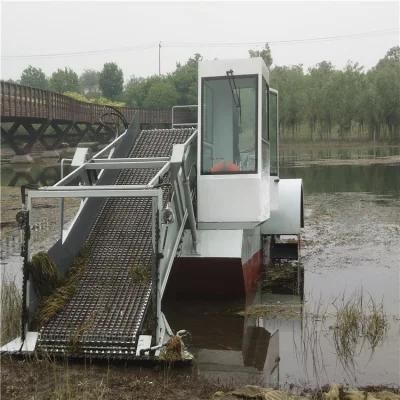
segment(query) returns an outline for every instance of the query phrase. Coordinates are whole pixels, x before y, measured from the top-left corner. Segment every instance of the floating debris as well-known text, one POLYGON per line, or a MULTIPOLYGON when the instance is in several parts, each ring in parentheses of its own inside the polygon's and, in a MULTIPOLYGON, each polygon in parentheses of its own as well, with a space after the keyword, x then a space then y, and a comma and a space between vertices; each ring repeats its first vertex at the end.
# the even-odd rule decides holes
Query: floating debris
POLYGON ((247 308, 243 311, 238 312, 237 314, 243 316, 262 317, 266 317, 270 319, 288 319, 301 318, 302 314, 302 303, 273 303, 271 304, 264 304, 254 305, 247 308))
POLYGON ((181 361, 183 358, 182 352, 183 346, 184 348, 183 342, 180 336, 175 335, 170 338, 166 344, 164 349, 161 351, 160 355, 160 359, 163 360, 171 362, 181 361))
POLYGON ((341 385, 333 384, 330 388, 328 392, 322 394, 322 399, 325 400, 400 400, 400 395, 392 392, 386 391, 373 392, 371 391, 351 389, 344 389, 341 385))
POLYGON ((211 398, 213 400, 234 400, 241 399, 274 400, 306 400, 307 397, 289 393, 284 391, 278 390, 271 388, 265 388, 253 385, 246 385, 246 386, 227 392, 219 391, 214 394, 211 398))
POLYGON ((163 348, 160 353, 159 359, 165 361, 172 363, 180 361, 188 361, 193 359, 193 355, 187 351, 186 347, 182 339, 182 338, 189 333, 185 330, 180 330, 173 336, 169 339, 163 348))
POLYGON ((259 386, 249 385, 227 392, 219 391, 215 393, 211 398, 211 400, 236 400, 241 399, 274 400, 304 400, 312 398, 322 398, 322 400, 400 400, 400 396, 399 394, 387 391, 381 391, 377 392, 349 389, 344 389, 342 385, 332 384, 327 392, 322 393, 322 397, 320 393, 300 395, 285 391, 273 389, 274 388, 264 388, 259 386))
POLYGON ((266 268, 265 275, 265 279, 263 285, 264 290, 271 293, 288 294, 300 295, 302 297, 303 293, 302 286, 303 288, 304 274, 304 267, 296 262, 286 262, 284 263, 272 263, 266 268))

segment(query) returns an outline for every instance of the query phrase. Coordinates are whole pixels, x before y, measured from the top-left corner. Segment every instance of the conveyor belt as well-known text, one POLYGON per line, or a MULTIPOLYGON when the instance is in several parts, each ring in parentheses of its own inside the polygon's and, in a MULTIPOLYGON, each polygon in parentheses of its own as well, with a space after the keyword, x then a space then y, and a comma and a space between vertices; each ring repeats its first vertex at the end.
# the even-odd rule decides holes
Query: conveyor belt
MULTIPOLYGON (((132 279, 131 268, 136 265, 151 267, 153 257, 152 240, 152 198, 107 198, 85 243, 89 253, 88 263, 74 295, 65 307, 45 326, 41 329, 38 342, 38 349, 51 353, 64 352, 74 352, 97 355, 112 355, 128 357, 136 352, 136 339, 143 323, 151 292, 151 283, 137 283, 132 279)), ((194 131, 191 129, 143 130, 138 137, 130 153, 130 157, 140 158, 145 157, 163 157, 171 155, 173 144, 185 142, 194 131)), ((158 169, 127 169, 121 171, 115 184, 147 184, 156 173, 158 169)))

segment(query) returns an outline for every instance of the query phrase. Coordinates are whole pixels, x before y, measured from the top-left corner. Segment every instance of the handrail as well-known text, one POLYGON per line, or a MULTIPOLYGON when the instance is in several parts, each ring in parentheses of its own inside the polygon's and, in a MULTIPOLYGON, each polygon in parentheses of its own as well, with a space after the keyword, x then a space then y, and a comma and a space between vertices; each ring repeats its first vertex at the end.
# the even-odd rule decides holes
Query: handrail
POLYGON ((186 150, 193 140, 197 137, 198 132, 197 128, 193 133, 186 141, 183 145, 184 145, 184 150, 186 150))
MULTIPOLYGON (((56 182, 54 186, 60 186, 70 181, 74 178, 78 176, 86 167, 86 163, 85 163, 80 166, 71 172, 66 176, 57 182, 56 182)), ((114 148, 117 142, 121 140, 127 133, 127 131, 123 133, 106 146, 92 157, 92 159, 99 157, 101 155, 111 148, 114 148)))
POLYGON ((182 127, 189 126, 197 126, 197 120, 196 118, 196 122, 175 122, 175 110, 178 109, 187 109, 196 108, 199 106, 197 105, 176 105, 171 108, 171 123, 173 128, 178 126, 182 127))
MULTIPOLYGON (((82 123, 97 123, 104 112, 104 110, 107 106, 77 100, 65 95, 47 90, 25 86, 11 82, 0 81, 1 93, 1 118, 10 117, 50 119, 65 121, 72 121, 82 123)), ((116 107, 130 122, 136 112, 140 121, 143 123, 171 123, 171 117, 169 109, 143 109, 135 107, 116 107)))

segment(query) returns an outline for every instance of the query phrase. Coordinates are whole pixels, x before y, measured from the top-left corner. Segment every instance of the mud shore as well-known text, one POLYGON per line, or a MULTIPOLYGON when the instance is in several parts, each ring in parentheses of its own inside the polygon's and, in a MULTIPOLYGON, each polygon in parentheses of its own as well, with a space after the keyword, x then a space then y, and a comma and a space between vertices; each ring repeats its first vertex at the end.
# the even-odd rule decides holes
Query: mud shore
MULTIPOLYGON (((170 400, 191 399, 195 400, 206 399, 267 399, 262 394, 273 390, 256 387, 244 387, 235 389, 234 381, 231 387, 211 383, 198 376, 196 366, 172 368, 166 365, 160 365, 141 367, 136 365, 97 363, 92 365, 88 362, 56 361, 32 359, 14 359, 7 357, 2 357, 1 364, 1 399, 36 399, 40 400, 61 399, 99 399, 126 400, 130 399, 153 400, 159 399, 170 400)), ((283 395, 286 399, 309 399, 322 400, 330 399, 332 390, 329 386, 316 390, 290 386, 283 392, 277 391, 271 392, 272 398, 278 398, 283 395)), ((368 392, 365 398, 371 398, 370 393, 383 392, 383 400, 399 400, 399 388, 389 388, 381 386, 359 388, 362 392, 355 392, 353 387, 351 393, 364 393, 368 392)), ((361 400, 362 397, 353 396, 355 400, 361 400)), ((382 400, 381 394, 375 398, 382 400)))
POLYGON ((215 392, 230 389, 211 384, 199 378, 191 367, 173 369, 163 365, 143 367, 120 364, 116 365, 98 364, 90 364, 82 362, 13 359, 4 357, 1 361, 1 398, 11 400, 38 399, 83 399, 87 400, 108 399, 116 400, 141 399, 145 400, 156 399, 175 400, 182 399, 209 399, 215 392))

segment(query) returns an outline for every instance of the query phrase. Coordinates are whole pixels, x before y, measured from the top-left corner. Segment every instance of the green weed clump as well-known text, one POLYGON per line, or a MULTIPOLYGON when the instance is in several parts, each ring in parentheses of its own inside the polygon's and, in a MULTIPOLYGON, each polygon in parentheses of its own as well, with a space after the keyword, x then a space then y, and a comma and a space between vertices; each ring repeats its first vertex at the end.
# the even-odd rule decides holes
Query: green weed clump
POLYGON ((50 258, 46 252, 40 252, 32 256, 32 260, 27 265, 28 272, 32 281, 36 292, 40 298, 46 297, 53 293, 56 288, 61 284, 62 280, 57 268, 50 258))
POLYGON ((362 322, 363 318, 362 307, 362 302, 358 299, 351 299, 341 307, 337 309, 336 317, 336 321, 334 333, 334 341, 337 354, 345 359, 349 359, 353 357, 356 350, 356 347, 362 332, 362 322))
POLYGON ((362 294, 358 296, 354 296, 341 306, 337 307, 336 318, 336 322, 333 335, 336 351, 340 358, 346 362, 352 361, 360 344, 363 345, 367 340, 373 351, 379 343, 381 343, 388 328, 388 317, 384 312, 382 303, 378 304, 371 297, 366 306, 362 294))
POLYGON ((0 342, 1 346, 20 334, 21 321, 22 299, 20 291, 14 282, 7 282, 3 280, 1 282, 1 319, 0 342))
POLYGON ((87 263, 89 254, 86 248, 83 248, 80 252, 74 259, 72 263, 69 271, 66 277, 52 293, 43 299, 39 306, 37 319, 40 327, 45 325, 47 323, 59 312, 60 312, 76 291, 77 285, 83 274, 87 263))
POLYGON ((363 334, 366 338, 371 346, 372 350, 383 340, 384 336, 387 331, 389 325, 387 317, 383 309, 383 304, 376 304, 372 298, 371 298, 368 305, 368 313, 365 317, 363 323, 363 334))
POLYGON ((130 268, 129 273, 129 275, 134 283, 142 284, 146 284, 150 283, 151 279, 151 266, 149 265, 139 264, 135 264, 130 268))

